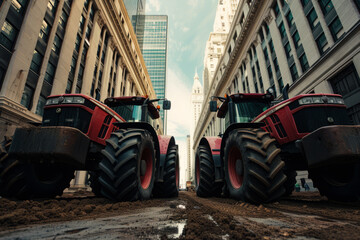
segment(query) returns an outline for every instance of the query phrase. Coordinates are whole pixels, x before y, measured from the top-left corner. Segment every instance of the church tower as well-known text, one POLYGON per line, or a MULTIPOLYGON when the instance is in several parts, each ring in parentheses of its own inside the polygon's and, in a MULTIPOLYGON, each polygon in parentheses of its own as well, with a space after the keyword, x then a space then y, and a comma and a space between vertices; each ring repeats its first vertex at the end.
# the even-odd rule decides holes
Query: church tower
POLYGON ((194 130, 198 120, 199 120, 202 108, 203 100, 204 97, 203 92, 203 88, 199 80, 199 77, 196 70, 193 84, 191 96, 191 114, 190 135, 190 157, 188 160, 188 165, 186 177, 187 181, 191 181, 194 180, 194 158, 195 154, 194 153, 194 149, 192 149, 193 143, 194 130))

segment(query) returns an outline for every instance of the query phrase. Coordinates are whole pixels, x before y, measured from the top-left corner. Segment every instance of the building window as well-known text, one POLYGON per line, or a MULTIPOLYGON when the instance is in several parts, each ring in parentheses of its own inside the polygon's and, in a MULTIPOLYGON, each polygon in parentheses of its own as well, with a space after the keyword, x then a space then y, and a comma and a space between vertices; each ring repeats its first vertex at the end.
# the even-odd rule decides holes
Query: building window
POLYGON ((62 43, 62 40, 56 33, 53 44, 52 49, 56 54, 59 54, 60 52, 61 47, 62 43))
POLYGON ((281 92, 284 86, 283 81, 281 76, 278 80, 279 87, 280 91, 281 92))
POLYGON ((335 42, 338 38, 338 34, 343 27, 338 17, 337 16, 329 26, 332 36, 335 42))
POLYGON ((291 27, 294 23, 294 21, 293 16, 291 12, 289 12, 286 17, 289 27, 291 27))
POLYGON ((360 0, 354 0, 357 7, 360 12, 360 0))
POLYGON ((296 49, 299 47, 300 43, 300 37, 298 31, 296 31, 292 37, 293 39, 294 44, 296 49))
POLYGON ((308 4, 310 0, 301 0, 301 2, 304 7, 308 4))
POLYGON ((279 70, 279 65, 276 57, 273 61, 276 74, 278 71, 279 73, 280 68, 279 70))
POLYGON ((276 3, 274 7, 275 17, 278 17, 280 13, 280 10, 278 4, 276 3))
POLYGON ((266 61, 268 61, 269 60, 268 53, 267 49, 265 48, 263 52, 264 52, 264 56, 266 61))
POLYGON ((65 29, 68 17, 68 14, 63 10, 59 20, 59 25, 63 28, 65 29))
POLYGON ((47 68, 44 79, 45 81, 52 85, 54 78, 56 69, 54 65, 49 62, 47 68))
POLYGON ((43 113, 44 109, 43 111, 46 102, 46 98, 44 96, 40 95, 39 98, 38 103, 36 108, 36 112, 35 113, 41 116, 43 115, 43 113))
POLYGON ((259 33, 261 41, 262 43, 264 41, 264 37, 262 29, 261 31, 260 29, 259 33))
POLYGON ((295 64, 294 64, 290 67, 291 77, 292 75, 292 80, 295 82, 298 77, 298 74, 297 69, 295 64))
POLYGON ((327 42, 326 38, 324 33, 322 33, 316 40, 317 45, 320 53, 322 55, 324 52, 324 47, 326 46, 327 42))
POLYGON ((312 9, 307 16, 308 21, 311 28, 313 30, 316 26, 318 22, 319 21, 316 21, 318 18, 316 11, 313 9, 312 9))
POLYGON ((14 10, 18 13, 22 15, 24 15, 25 9, 26 9, 25 7, 27 3, 27 0, 12 0, 11 3, 12 6, 14 10))
POLYGON ((46 43, 47 43, 48 39, 51 29, 50 25, 49 25, 44 19, 40 30, 39 37, 40 38, 46 43))
POLYGON ((284 47, 287 58, 290 58, 292 56, 291 53, 291 47, 289 43, 289 41, 284 47))
POLYGON ((85 22, 85 18, 82 14, 81 16, 79 26, 79 30, 81 34, 83 33, 85 22))
POLYGON ((270 83, 273 83, 273 77, 272 70, 271 66, 268 66, 267 69, 269 77, 270 83))
POLYGON ((38 74, 40 73, 40 70, 43 58, 43 55, 40 53, 35 49, 34 52, 32 60, 30 67, 31 70, 38 74))
POLYGON ((325 16, 331 11, 334 7, 331 0, 319 0, 319 3, 322 10, 325 16))
POLYGON ((308 61, 306 55, 307 54, 303 54, 299 59, 301 66, 303 72, 305 72, 309 67, 308 61))
POLYGON ((24 91, 22 96, 21 103, 24 106, 28 109, 30 110, 31 108, 32 102, 32 98, 34 93, 34 89, 30 87, 27 85, 25 85, 24 91))
POLYGON ((7 49, 10 51, 11 51, 15 42, 18 32, 9 22, 5 20, 0 36, 0 44, 1 44, 7 49))
POLYGON ((269 48, 271 53, 274 53, 275 49, 274 48, 273 42, 271 39, 269 42, 269 48))
POLYGON ((279 24, 279 29, 281 37, 281 38, 285 38, 286 36, 286 30, 284 25, 282 21, 280 25, 279 24))
POLYGON ((48 4, 48 8, 49 10, 53 15, 54 16, 55 16, 57 5, 58 7, 59 0, 49 0, 48 4))
POLYGON ((237 32, 235 30, 235 33, 233 37, 233 40, 236 41, 237 37, 237 32))

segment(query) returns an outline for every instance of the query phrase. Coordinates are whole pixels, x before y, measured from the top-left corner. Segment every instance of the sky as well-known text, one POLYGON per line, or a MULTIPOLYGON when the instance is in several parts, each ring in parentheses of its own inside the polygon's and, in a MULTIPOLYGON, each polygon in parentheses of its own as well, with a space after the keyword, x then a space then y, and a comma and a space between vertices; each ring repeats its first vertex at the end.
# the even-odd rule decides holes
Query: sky
POLYGON ((197 70, 201 83, 202 79, 203 64, 206 42, 213 27, 218 0, 146 0, 146 14, 151 15, 168 15, 168 37, 166 97, 170 100, 172 104, 171 109, 168 113, 168 120, 167 135, 174 136, 179 147, 180 161, 180 185, 185 184, 184 176, 186 167, 187 157, 186 136, 190 134, 191 108, 190 101, 193 79, 197 70))

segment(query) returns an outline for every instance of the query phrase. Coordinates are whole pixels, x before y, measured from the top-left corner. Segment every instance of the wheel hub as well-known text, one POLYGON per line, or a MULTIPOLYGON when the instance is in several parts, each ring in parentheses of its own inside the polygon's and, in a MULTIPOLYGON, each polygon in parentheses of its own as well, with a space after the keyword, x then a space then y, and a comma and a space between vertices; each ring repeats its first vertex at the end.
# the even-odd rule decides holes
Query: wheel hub
POLYGON ((147 167, 146 160, 141 160, 140 167, 140 174, 141 176, 145 176, 147 167))
POLYGON ((235 164, 236 174, 239 175, 243 175, 243 168, 241 159, 236 159, 236 164, 235 162, 236 166, 235 164))

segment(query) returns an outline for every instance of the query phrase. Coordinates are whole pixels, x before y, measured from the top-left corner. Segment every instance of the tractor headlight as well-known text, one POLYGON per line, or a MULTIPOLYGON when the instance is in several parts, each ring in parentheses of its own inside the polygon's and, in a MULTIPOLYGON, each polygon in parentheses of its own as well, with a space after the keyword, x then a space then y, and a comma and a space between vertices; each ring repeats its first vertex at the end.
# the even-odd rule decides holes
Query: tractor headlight
POLYGON ((305 97, 300 99, 299 100, 299 104, 302 105, 310 104, 314 103, 313 100, 313 98, 311 97, 305 97))
POLYGON ((47 99, 47 100, 45 105, 49 105, 58 104, 59 102, 59 98, 51 98, 47 99))
MULTIPOLYGON (((52 105, 61 103, 62 104, 84 104, 85 102, 85 98, 81 97, 73 96, 67 96, 62 99, 64 100, 60 102, 58 97, 52 98, 47 99, 45 106, 46 105, 52 105)), ((60 98, 62 98, 61 96, 60 98)))
POLYGON ((85 98, 81 97, 74 97, 74 103, 79 104, 84 104, 85 102, 85 98))
POLYGON ((337 104, 345 104, 343 99, 338 97, 335 98, 337 104))
POLYGON ((315 104, 344 104, 344 103, 343 99, 339 97, 325 96, 313 96, 311 97, 304 97, 298 100, 298 101, 300 105, 315 104))

